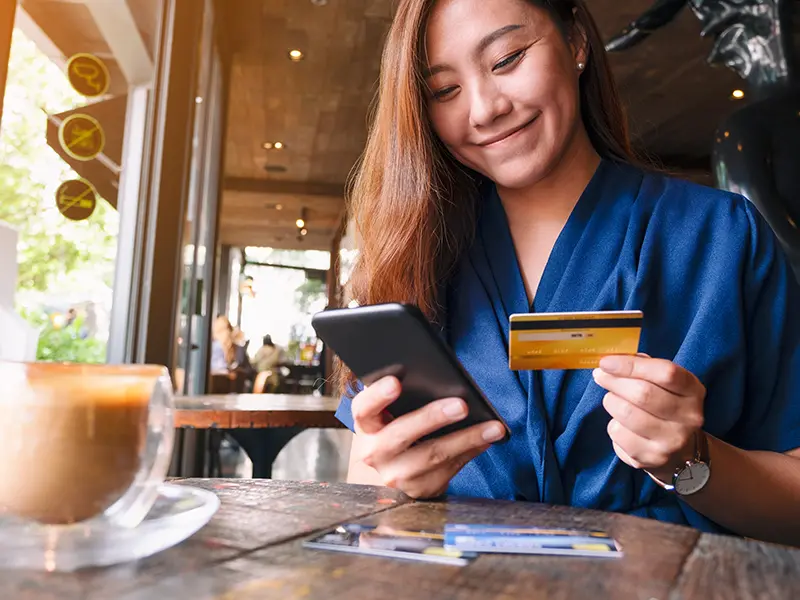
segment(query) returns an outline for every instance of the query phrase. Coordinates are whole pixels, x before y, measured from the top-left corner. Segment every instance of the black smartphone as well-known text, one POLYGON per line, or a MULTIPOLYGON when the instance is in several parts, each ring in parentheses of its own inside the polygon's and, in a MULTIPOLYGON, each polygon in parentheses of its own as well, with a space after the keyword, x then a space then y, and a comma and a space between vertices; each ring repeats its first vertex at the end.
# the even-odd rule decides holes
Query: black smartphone
POLYGON ((495 420, 502 422, 506 431, 505 442, 510 436, 510 430, 505 422, 486 398, 448 346, 417 307, 409 304, 389 303, 352 308, 327 310, 316 314, 311 322, 318 335, 366 386, 389 374, 397 377, 402 385, 402 394, 387 410, 395 418, 418 409, 435 400, 452 397, 462 398, 468 406, 468 416, 461 422, 446 426, 426 438, 438 437, 480 423, 495 420))

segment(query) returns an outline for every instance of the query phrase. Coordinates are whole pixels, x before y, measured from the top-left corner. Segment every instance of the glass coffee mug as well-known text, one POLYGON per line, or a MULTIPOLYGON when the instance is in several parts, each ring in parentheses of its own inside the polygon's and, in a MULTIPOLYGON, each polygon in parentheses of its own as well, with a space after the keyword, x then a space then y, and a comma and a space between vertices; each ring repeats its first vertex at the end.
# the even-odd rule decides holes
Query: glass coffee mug
POLYGON ((166 369, 158 366, 140 365, 105 366, 52 363, 16 363, 0 361, 0 426, 3 432, 0 443, 0 514, 47 525, 65 525, 92 520, 119 527, 134 528, 140 524, 155 502, 169 467, 174 439, 174 407, 171 383, 166 369))

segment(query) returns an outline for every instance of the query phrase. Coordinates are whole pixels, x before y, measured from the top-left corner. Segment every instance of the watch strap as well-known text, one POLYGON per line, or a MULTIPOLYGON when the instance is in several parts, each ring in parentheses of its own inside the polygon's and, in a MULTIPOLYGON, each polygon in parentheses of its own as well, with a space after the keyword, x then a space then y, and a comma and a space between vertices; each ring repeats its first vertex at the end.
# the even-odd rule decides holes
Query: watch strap
POLYGON ((680 474, 685 468, 690 467, 693 463, 702 462, 710 466, 709 448, 707 436, 704 431, 698 430, 695 434, 695 449, 694 458, 683 463, 675 469, 671 482, 668 483, 663 481, 654 475, 649 470, 644 470, 651 479, 662 488, 668 491, 675 491, 675 482, 680 474))

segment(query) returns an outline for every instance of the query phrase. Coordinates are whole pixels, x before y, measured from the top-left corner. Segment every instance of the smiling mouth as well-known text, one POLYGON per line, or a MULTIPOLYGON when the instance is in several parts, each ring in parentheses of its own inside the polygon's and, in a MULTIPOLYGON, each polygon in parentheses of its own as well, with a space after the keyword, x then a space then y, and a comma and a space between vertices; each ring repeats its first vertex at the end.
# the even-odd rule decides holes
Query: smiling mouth
POLYGON ((528 127, 538 119, 538 113, 535 117, 522 125, 507 132, 490 139, 484 142, 478 143, 479 146, 486 147, 498 144, 510 138, 528 127))

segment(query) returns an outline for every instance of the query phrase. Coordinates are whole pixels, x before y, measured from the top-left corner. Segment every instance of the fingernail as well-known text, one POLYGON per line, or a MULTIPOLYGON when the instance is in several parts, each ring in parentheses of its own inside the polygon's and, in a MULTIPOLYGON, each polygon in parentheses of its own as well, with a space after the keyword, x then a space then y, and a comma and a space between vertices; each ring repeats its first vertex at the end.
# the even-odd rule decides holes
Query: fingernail
POLYGON ((609 424, 609 430, 611 433, 616 432, 619 428, 619 424, 616 420, 612 420, 609 424))
POLYGON ((482 435, 483 440, 487 442, 494 442, 499 440, 503 438, 505 433, 503 428, 500 424, 492 423, 483 430, 482 435))
POLYGON ((602 358, 599 364, 600 368, 604 371, 608 373, 613 374, 619 372, 622 366, 620 360, 616 357, 611 356, 602 358))
POLYGON ((463 402, 459 400, 454 400, 446 402, 442 408, 442 412, 448 417, 453 419, 460 418, 466 415, 466 411, 463 402))
POLYGON ((397 385, 395 380, 391 378, 383 380, 380 384, 380 389, 381 393, 388 397, 394 395, 397 389, 397 385))
POLYGON ((602 369, 598 368, 595 368, 592 372, 592 376, 595 381, 602 372, 602 369))

